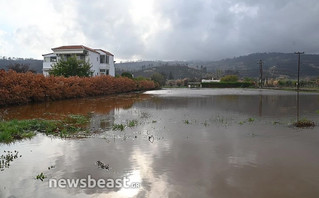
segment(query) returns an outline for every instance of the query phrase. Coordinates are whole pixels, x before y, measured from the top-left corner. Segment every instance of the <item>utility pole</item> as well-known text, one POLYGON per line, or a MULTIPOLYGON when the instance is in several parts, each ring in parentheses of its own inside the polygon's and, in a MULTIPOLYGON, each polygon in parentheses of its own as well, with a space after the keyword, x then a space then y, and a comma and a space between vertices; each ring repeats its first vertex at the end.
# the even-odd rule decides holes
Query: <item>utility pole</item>
POLYGON ((262 60, 258 60, 260 61, 256 64, 259 64, 260 74, 260 88, 264 87, 263 86, 263 61, 262 60))
POLYGON ((305 53, 303 52, 295 52, 295 54, 298 54, 298 78, 297 85, 297 89, 299 92, 300 85, 299 81, 300 77, 300 55, 305 53))

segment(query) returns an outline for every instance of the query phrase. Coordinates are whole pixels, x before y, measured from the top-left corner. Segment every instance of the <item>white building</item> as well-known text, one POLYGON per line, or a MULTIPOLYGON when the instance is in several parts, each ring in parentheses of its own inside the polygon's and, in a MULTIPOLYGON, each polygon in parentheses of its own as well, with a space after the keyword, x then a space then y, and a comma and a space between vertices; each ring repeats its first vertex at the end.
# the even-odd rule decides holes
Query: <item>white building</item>
POLYGON ((104 50, 100 49, 92 49, 88 47, 81 45, 72 45, 68 46, 63 46, 55 48, 52 48, 53 53, 45 54, 42 56, 44 57, 43 62, 43 75, 48 76, 50 70, 55 63, 61 59, 66 59, 72 56, 76 56, 78 59, 88 61, 92 66, 91 70, 93 76, 102 75, 102 74, 106 75, 115 76, 114 55, 104 50))
POLYGON ((214 78, 213 78, 210 80, 202 79, 201 82, 204 83, 216 82, 220 82, 220 80, 214 80, 214 78))

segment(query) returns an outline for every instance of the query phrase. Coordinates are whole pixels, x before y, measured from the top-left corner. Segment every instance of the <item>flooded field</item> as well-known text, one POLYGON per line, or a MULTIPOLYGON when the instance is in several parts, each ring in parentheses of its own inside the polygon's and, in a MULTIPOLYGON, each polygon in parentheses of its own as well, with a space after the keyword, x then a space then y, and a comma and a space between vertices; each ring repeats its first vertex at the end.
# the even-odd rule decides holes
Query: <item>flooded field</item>
POLYGON ((298 104, 295 92, 247 89, 165 89, 140 93, 61 101, 3 108, 0 109, 0 120, 41 118, 48 119, 58 119, 63 116, 71 114, 89 116, 90 121, 87 127, 92 133, 91 137, 66 139, 39 134, 32 138, 8 144, 0 144, 0 197, 136 197, 178 197, 257 198, 307 197, 312 198, 319 198, 319 127, 309 128, 298 128, 291 126, 298 116, 319 123, 319 95, 314 93, 300 93, 298 104), (49 179, 87 179, 89 176, 96 180, 102 179, 106 181, 124 178, 129 179, 128 187, 101 188, 97 186, 84 188, 67 186, 63 188, 49 186, 49 179))

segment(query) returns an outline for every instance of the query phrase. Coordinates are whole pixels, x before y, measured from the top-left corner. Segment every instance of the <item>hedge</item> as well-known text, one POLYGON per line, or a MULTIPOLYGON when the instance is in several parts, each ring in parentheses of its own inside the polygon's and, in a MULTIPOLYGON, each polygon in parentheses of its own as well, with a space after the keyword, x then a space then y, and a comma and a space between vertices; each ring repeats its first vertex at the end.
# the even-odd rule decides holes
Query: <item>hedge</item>
POLYGON ((208 82, 206 83, 202 83, 202 87, 205 88, 245 88, 249 87, 253 85, 253 83, 249 82, 208 82))
POLYGON ((41 74, 35 74, 30 72, 26 73, 17 73, 12 70, 8 71, 0 70, 0 106, 16 104, 25 104, 31 102, 35 102, 50 101, 73 98, 104 95, 129 92, 134 91, 148 90, 156 88, 156 84, 152 81, 148 80, 141 80, 137 81, 124 77, 115 78, 110 76, 82 77, 71 77, 67 78, 50 76, 51 77, 45 77, 41 74))

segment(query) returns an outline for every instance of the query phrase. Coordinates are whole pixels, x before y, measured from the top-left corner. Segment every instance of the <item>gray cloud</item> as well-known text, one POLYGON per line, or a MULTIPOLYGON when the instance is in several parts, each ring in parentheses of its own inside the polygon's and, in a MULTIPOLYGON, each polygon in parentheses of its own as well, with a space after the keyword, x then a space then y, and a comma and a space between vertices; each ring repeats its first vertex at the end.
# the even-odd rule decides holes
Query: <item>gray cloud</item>
MULTIPOLYGON (((88 1, 81 0, 53 3, 50 7, 58 13, 63 10, 59 19, 64 26, 63 30, 56 33, 60 38, 55 38, 46 31, 40 28, 29 28, 27 36, 35 35, 34 40, 26 38, 27 43, 36 43, 39 47, 39 41, 45 40, 45 46, 60 44, 83 44, 94 47, 104 48, 113 52, 118 59, 171 60, 213 60, 258 52, 291 52, 299 50, 309 53, 318 53, 319 39, 318 29, 319 25, 319 1, 315 0, 304 1, 300 0, 240 0, 198 0, 194 1, 184 0, 164 0, 160 1, 152 0, 120 0, 116 1, 108 0, 94 0, 88 1), (71 12, 72 16, 68 18, 69 25, 61 20, 71 12), (66 4, 72 4, 68 10, 64 9, 66 4)), ((23 28, 18 26, 16 30, 23 28)), ((49 49, 43 49, 44 53, 49 49)))

